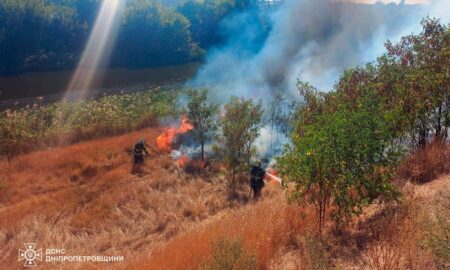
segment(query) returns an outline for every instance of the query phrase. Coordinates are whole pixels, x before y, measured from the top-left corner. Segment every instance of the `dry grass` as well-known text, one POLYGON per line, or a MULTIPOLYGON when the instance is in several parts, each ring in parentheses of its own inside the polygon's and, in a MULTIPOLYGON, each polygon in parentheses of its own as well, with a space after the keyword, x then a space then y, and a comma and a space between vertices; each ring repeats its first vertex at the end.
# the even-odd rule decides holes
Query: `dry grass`
MULTIPOLYGON (((435 260, 439 260, 432 248, 424 244, 427 240, 429 234, 436 232, 437 216, 446 215, 446 219, 450 221, 450 212, 442 209, 449 208, 450 180, 449 176, 445 176, 434 181, 420 186, 410 183, 404 186, 402 201, 398 203, 369 207, 364 215, 357 219, 346 234, 337 238, 339 241, 334 243, 334 249, 332 253, 336 254, 337 258, 344 261, 343 265, 352 265, 357 269, 389 270, 394 269, 442 269, 438 267, 435 260), (445 207, 441 206, 444 202, 445 207)), ((438 239, 446 239, 441 234, 438 239)))
MULTIPOLYGON (((20 268, 16 251, 26 242, 36 242, 42 247, 66 248, 68 255, 125 255, 125 263, 107 266, 122 269, 197 269, 212 262, 212 244, 222 239, 242 239, 242 253, 254 256, 258 269, 377 269, 444 269, 448 263, 448 224, 450 213, 442 209, 450 209, 450 175, 425 184, 406 183, 403 187, 404 195, 400 203, 368 206, 361 217, 354 219, 344 231, 336 231, 331 224, 327 224, 323 237, 317 237, 315 217, 312 207, 288 204, 283 192, 275 185, 266 185, 261 201, 248 203, 247 191, 229 192, 225 179, 215 176, 214 169, 205 175, 191 168, 179 169, 166 153, 158 152, 154 142, 161 129, 147 129, 125 135, 27 154, 0 163, 0 269, 20 268), (136 139, 142 137, 148 139, 150 155, 143 166, 133 168, 131 164, 131 148, 136 139)), ((444 173, 442 157, 445 149, 434 146, 421 155, 440 155, 419 169, 426 177, 444 173)), ((94 269, 103 268, 102 264, 73 263, 69 265, 45 264, 46 268, 94 269)), ((420 154, 413 154, 405 163, 403 169, 413 169, 420 164, 420 154)))
MULTIPOLYGON (((0 202, 0 269, 7 269, 9 265, 19 265, 17 261, 17 249, 22 247, 24 242, 36 242, 42 247, 66 248, 71 255, 82 255, 101 254, 110 255, 124 255, 128 261, 144 252, 149 252, 160 244, 165 242, 195 223, 199 222, 225 209, 230 209, 240 206, 239 202, 229 200, 222 184, 213 183, 188 175, 178 169, 169 155, 159 152, 154 143, 156 137, 162 131, 158 129, 147 129, 125 135, 76 144, 71 146, 32 153, 16 157, 10 161, 0 161, 1 193, 9 195, 0 202), (143 166, 133 169, 131 162, 131 149, 136 140, 141 137, 148 139, 150 155, 143 166)), ((71 269, 85 269, 89 264, 71 264, 71 269)), ((47 268, 58 267, 49 263, 47 268)))
POLYGON ((427 146, 423 149, 419 149, 409 155, 404 161, 399 169, 399 176, 405 179, 410 180, 416 183, 424 183, 432 181, 442 175, 450 173, 450 143, 434 142, 427 146))
POLYGON ((204 262, 211 260, 211 243, 223 238, 242 238, 244 249, 255 255, 257 263, 259 269, 267 269, 271 263, 271 260, 287 247, 298 248, 297 236, 302 234, 311 229, 308 219, 300 219, 300 208, 292 205, 288 205, 283 197, 278 195, 268 199, 252 204, 240 209, 227 212, 207 221, 176 237, 167 244, 151 253, 149 258, 143 258, 136 263, 128 265, 127 269, 196 269, 204 262))
MULTIPOLYGON (((434 249, 423 245, 428 233, 436 231, 435 226, 424 227, 425 221, 435 219, 433 215, 445 213, 437 206, 446 202, 450 193, 450 180, 447 176, 425 185, 417 186, 413 184, 406 185, 403 190, 404 195, 401 202, 369 206, 364 215, 354 220, 345 231, 336 232, 329 223, 325 235, 321 238, 314 235, 315 222, 313 213, 309 207, 302 210, 295 206, 287 204, 277 191, 269 197, 266 193, 265 200, 233 211, 225 212, 190 229, 142 258, 138 262, 127 265, 126 269, 197 269, 205 262, 211 261, 211 243, 223 238, 232 239, 236 237, 242 240, 246 251, 255 255, 258 269, 369 269, 381 270, 402 269, 440 269, 436 265, 446 265, 443 261, 449 253, 444 253, 445 245, 434 249)), ((444 235, 434 236, 432 243, 443 243, 448 236, 444 235)))

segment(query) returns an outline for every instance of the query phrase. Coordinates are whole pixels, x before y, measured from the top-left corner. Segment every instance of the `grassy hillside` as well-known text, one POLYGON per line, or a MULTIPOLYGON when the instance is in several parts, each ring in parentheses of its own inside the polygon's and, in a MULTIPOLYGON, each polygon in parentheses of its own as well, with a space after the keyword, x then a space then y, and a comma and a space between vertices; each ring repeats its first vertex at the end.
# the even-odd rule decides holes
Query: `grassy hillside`
MULTIPOLYGON (((132 258, 151 250, 193 224, 212 216, 226 209, 232 209, 241 204, 239 200, 229 199, 223 185, 210 178, 200 178, 185 174, 166 153, 159 152, 155 144, 156 136, 162 133, 162 129, 154 128, 139 131, 120 136, 91 141, 60 148, 36 152, 16 157, 9 162, 0 161, 0 252, 7 255, 0 260, 0 268, 9 265, 17 265, 17 251, 24 243, 32 240, 45 247, 65 247, 72 254, 120 254, 132 258), (132 146, 138 138, 147 138, 150 155, 142 168, 136 170, 132 168, 131 157, 132 146)), ((86 265, 76 265, 81 269, 85 269, 86 265)))
MULTIPOLYGON (((268 184, 264 190, 261 201, 249 203, 245 189, 238 196, 229 193, 221 176, 210 177, 189 175, 179 168, 168 154, 156 149, 155 140, 163 129, 153 128, 113 137, 23 155, 0 163, 1 180, 0 235, 1 269, 18 266, 17 250, 25 242, 33 240, 43 247, 63 247, 70 254, 124 255, 125 263, 107 266, 123 269, 219 269, 213 258, 232 262, 234 254, 254 260, 258 269, 445 269, 448 265, 449 255, 448 240, 449 234, 450 179, 448 175, 423 185, 399 182, 404 195, 399 202, 370 206, 365 209, 365 214, 353 220, 345 230, 337 232, 332 222, 327 223, 323 236, 319 239, 313 207, 304 205, 288 204, 284 193, 277 185, 268 184), (130 151, 134 141, 142 137, 148 140, 150 156, 141 170, 132 170, 130 151), (238 242, 236 246, 216 245, 221 240, 238 242)), ((97 269, 105 265, 99 264, 71 263, 69 269, 97 269)), ((46 270, 70 265, 45 263, 46 270)), ((404 165, 403 170, 415 169, 410 161, 404 165)))

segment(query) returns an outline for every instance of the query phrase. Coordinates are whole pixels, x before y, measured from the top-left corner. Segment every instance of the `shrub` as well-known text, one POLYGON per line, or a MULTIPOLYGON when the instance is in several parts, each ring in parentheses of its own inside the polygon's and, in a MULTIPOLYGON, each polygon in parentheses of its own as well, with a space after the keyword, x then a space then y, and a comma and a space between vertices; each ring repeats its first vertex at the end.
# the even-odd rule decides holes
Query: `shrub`
POLYGON ((241 240, 237 239, 233 239, 229 240, 222 238, 215 242, 212 242, 212 261, 201 266, 200 269, 205 270, 252 270, 257 268, 256 259, 252 254, 246 252, 243 248, 241 240))
POLYGON ((393 137, 385 122, 383 113, 374 105, 375 101, 369 97, 359 101, 359 110, 349 109, 341 105, 336 112, 321 112, 311 117, 309 108, 321 98, 317 96, 316 98, 306 97, 307 105, 300 113, 300 118, 296 131, 292 137, 292 145, 288 146, 283 156, 278 159, 277 167, 287 180, 296 183, 296 189, 291 193, 292 199, 310 202, 316 207, 319 233, 321 233, 328 210, 332 210, 330 215, 338 224, 354 215, 360 214, 364 206, 381 197, 385 199, 395 198, 398 194, 394 186, 389 183, 400 149, 392 145, 393 137), (313 117, 314 121, 306 122, 313 117))

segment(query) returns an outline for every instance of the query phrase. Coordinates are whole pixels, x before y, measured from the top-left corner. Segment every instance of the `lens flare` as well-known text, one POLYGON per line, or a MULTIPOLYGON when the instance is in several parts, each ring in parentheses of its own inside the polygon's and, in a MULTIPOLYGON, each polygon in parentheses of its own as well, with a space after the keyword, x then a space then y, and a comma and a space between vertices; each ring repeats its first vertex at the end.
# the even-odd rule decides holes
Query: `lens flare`
POLYGON ((95 80, 99 80, 102 76, 101 68, 107 64, 117 35, 121 12, 121 0, 103 0, 100 10, 95 22, 94 27, 90 35, 89 39, 76 70, 66 90, 65 98, 69 98, 71 99, 75 97, 78 99, 84 98, 92 87, 95 80))

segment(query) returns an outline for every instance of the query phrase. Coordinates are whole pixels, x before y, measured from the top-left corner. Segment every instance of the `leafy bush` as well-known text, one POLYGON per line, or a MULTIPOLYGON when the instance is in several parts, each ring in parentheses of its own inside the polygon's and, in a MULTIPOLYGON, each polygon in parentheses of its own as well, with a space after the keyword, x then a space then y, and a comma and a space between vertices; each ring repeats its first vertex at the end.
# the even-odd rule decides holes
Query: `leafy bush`
POLYGON ((233 239, 229 240, 223 238, 212 243, 212 261, 201 266, 200 269, 205 270, 250 270, 257 269, 256 258, 251 254, 246 252, 243 248, 241 240, 237 239, 233 239))
MULTIPOLYGON (((293 181, 296 185, 295 191, 291 194, 293 199, 307 201, 313 204, 316 209, 320 233, 325 221, 327 210, 331 210, 331 217, 339 223, 345 219, 362 212, 362 207, 382 196, 386 198, 394 198, 397 194, 393 186, 388 184, 401 149, 393 144, 394 139, 384 117, 384 113, 380 111, 375 100, 368 96, 363 100, 358 100, 358 109, 349 108, 344 104, 334 104, 335 110, 328 112, 324 110, 326 101, 310 87, 304 94, 307 103, 300 112, 296 131, 292 136, 292 145, 287 147, 283 156, 278 159, 278 168, 288 181, 293 181)), ((325 96, 339 103, 340 95, 333 93, 325 96)), ((304 87, 304 83, 299 86, 304 87)))

